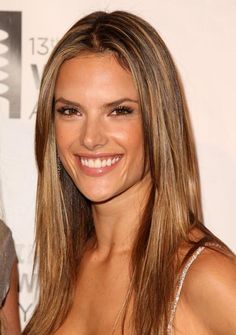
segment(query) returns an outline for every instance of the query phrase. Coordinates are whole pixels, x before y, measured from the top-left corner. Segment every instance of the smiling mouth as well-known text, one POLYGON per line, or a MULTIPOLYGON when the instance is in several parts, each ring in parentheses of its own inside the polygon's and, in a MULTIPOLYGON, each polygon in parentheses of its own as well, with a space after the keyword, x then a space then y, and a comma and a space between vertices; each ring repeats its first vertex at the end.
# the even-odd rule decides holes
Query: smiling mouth
POLYGON ((82 166, 93 169, 99 169, 107 167, 110 167, 115 164, 121 159, 121 155, 116 155, 114 156, 97 158, 93 159, 88 157, 79 156, 80 161, 82 166))

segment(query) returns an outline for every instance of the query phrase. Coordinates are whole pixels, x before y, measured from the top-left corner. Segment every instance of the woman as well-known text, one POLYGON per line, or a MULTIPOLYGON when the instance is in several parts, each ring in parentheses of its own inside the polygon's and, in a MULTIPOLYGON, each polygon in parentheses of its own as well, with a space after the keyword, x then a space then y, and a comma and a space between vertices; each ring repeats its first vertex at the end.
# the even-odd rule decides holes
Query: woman
POLYGON ((23 334, 87 334, 159 334, 175 334, 202 335, 219 334, 230 335, 236 333, 235 313, 236 305, 236 267, 234 257, 225 245, 204 227, 201 207, 197 164, 191 127, 177 73, 170 55, 163 41, 154 29, 142 19, 129 13, 118 11, 111 13, 95 12, 78 21, 59 42, 46 65, 42 81, 38 106, 36 130, 36 154, 39 172, 37 204, 36 256, 39 273, 40 292, 38 305, 32 318, 23 334))
POLYGON ((13 242, 11 233, 9 229, 1 219, 0 222, 0 334, 5 335, 20 335, 20 324, 18 302, 18 276, 16 255, 13 242))

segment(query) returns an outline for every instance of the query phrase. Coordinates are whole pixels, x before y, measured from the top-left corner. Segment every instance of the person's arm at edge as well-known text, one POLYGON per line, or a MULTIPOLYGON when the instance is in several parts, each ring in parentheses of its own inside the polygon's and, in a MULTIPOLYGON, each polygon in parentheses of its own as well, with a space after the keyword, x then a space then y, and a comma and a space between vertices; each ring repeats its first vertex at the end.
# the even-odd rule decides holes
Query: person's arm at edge
POLYGON ((9 290, 5 299, 3 307, 0 310, 0 317, 2 329, 2 335, 19 335, 21 334, 20 325, 19 308, 18 301, 18 274, 17 261, 16 259, 13 265, 11 273, 9 290))

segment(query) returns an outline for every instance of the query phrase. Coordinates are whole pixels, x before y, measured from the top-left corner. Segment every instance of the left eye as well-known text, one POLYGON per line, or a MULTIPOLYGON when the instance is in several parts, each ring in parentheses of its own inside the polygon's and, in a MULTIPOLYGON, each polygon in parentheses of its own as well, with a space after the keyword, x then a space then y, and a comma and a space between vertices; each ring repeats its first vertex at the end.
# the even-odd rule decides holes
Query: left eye
POLYGON ((128 115, 133 113, 133 109, 129 108, 131 107, 124 106, 120 106, 116 108, 111 112, 111 115, 128 115))

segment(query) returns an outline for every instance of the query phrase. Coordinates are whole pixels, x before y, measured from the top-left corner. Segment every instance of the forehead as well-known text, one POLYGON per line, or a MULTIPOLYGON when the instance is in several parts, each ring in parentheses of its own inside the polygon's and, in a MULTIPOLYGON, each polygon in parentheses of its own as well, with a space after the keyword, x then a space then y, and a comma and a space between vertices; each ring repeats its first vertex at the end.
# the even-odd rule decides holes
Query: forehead
POLYGON ((119 63, 113 54, 109 53, 105 53, 101 54, 83 54, 64 62, 60 68, 56 82, 55 93, 55 97, 63 96, 64 98, 71 99, 79 98, 84 99, 88 98, 91 99, 95 97, 105 99, 117 99, 128 95, 130 98, 137 99, 137 92, 131 73, 119 64, 119 63))

